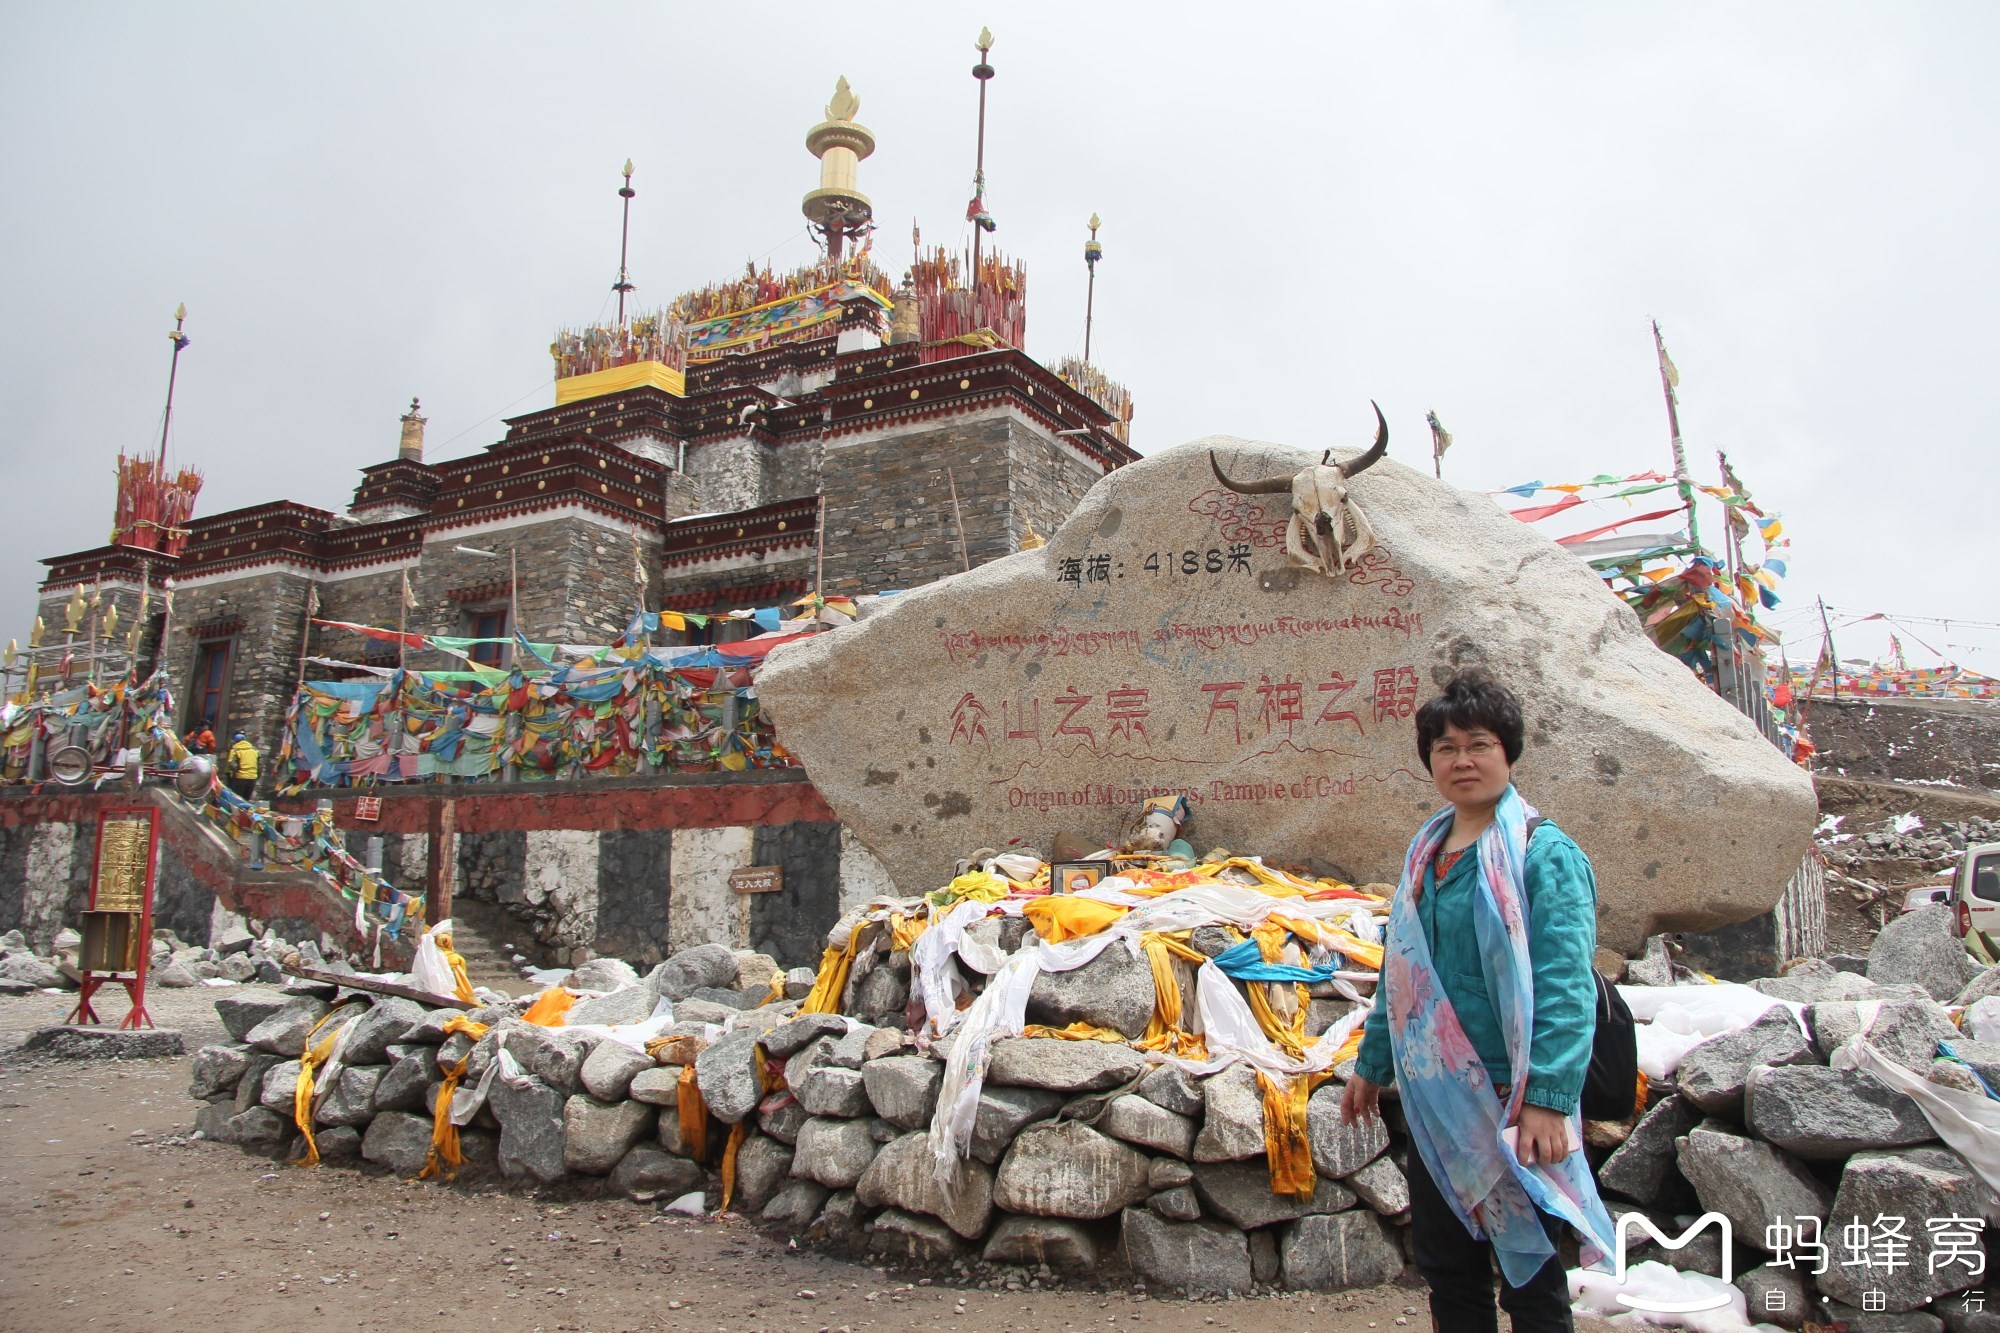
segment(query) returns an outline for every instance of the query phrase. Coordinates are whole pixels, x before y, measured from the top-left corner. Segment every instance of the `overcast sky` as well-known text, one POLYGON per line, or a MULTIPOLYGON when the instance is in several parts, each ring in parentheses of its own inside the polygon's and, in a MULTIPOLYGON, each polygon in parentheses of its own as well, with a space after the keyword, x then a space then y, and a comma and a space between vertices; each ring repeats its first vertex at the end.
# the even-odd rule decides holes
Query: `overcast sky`
MULTIPOLYGON (((1002 249, 1030 266, 1028 352, 1047 361, 1082 348, 1085 218, 1104 217, 1094 360, 1134 391, 1142 453, 1216 431, 1316 447, 1365 443, 1372 397, 1390 414, 1394 455, 1427 467, 1426 409, 1454 432, 1446 478, 1477 490, 1670 466, 1649 319, 1659 319, 1682 376, 1682 422, 1696 473, 1711 481, 1718 446, 1795 540, 1780 625, 1795 625, 1793 660, 1817 651, 1813 597, 1849 611, 2000 622, 2000 581, 1993 578, 1997 207, 1995 54, 2000 8, 1974 4, 852 5, 203 4, 12 4, 0 9, 0 392, 9 519, 0 535, 0 638, 26 635, 41 558, 101 544, 112 519, 114 457, 156 441, 175 303, 190 309, 174 423, 174 457, 207 473, 198 514, 284 497, 339 511, 365 465, 391 457, 408 398, 422 395, 433 459, 470 454, 499 437, 501 417, 549 404, 552 329, 605 316, 617 259, 617 167, 636 162, 631 268, 642 307, 762 261, 789 268, 811 258, 798 200, 818 179, 802 138, 845 73, 880 144, 860 172, 881 224, 875 257, 900 277, 914 217, 929 243, 962 239, 976 114, 972 37, 993 27, 987 192, 1002 249)), ((1911 631, 1966 664, 2000 674, 2000 631, 1909 623, 1911 631)), ((1867 626, 1839 635, 1842 656, 1879 652, 1887 636, 1867 626)))

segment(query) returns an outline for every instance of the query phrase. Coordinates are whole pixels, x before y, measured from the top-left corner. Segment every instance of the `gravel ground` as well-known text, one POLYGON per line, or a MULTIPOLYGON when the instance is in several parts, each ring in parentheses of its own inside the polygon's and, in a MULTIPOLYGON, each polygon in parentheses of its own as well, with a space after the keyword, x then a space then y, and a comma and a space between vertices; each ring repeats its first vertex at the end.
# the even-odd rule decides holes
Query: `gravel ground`
MULTIPOLYGON (((1269 1327, 1357 1330, 1427 1327, 1421 1291, 1398 1288, 1224 1302, 1154 1301, 1127 1291, 984 1292, 933 1284, 921 1275, 825 1257, 737 1220, 683 1219, 619 1199, 553 1196, 402 1181, 363 1167, 294 1168, 186 1137, 194 1121, 186 1059, 128 1062, 59 1062, 0 1055, 0 1225, 10 1261, 0 1267, 0 1328, 150 1330, 197 1321, 212 1329, 401 1329, 463 1325, 504 1329, 883 1330, 1077 1329, 1135 1323, 1162 1330, 1269 1327)), ((224 1037, 208 989, 153 992, 148 1005, 160 1027, 179 1027, 190 1049, 224 1037)), ((12 1052, 30 1030, 65 1018, 74 995, 0 999, 0 1050, 12 1052)), ((100 1016, 114 1025, 126 1008, 122 990, 100 1003, 100 1016)))

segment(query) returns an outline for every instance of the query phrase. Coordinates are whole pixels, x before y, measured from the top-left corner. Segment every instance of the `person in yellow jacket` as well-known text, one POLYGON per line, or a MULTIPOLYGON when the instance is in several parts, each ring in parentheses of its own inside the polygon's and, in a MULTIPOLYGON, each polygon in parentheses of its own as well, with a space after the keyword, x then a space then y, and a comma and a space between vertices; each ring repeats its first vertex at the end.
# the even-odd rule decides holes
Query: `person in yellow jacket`
POLYGON ((260 756, 258 750, 248 739, 246 733, 239 731, 233 736, 233 742, 224 759, 223 770, 225 785, 237 795, 247 800, 251 798, 260 772, 260 756))

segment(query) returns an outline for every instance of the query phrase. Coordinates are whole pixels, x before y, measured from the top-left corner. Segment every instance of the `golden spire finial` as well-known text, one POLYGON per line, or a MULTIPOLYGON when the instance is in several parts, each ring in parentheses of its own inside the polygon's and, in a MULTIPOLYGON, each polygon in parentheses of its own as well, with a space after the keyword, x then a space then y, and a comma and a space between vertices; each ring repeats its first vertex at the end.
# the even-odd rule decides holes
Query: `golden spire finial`
POLYGON ((1096 231, 1102 226, 1099 215, 1094 211, 1087 224, 1092 233, 1096 231))
POLYGON ((622 175, 628 182, 632 176, 634 171, 634 166, 632 161, 628 158, 625 162, 622 169, 622 175))
POLYGON ((184 320, 186 317, 186 308, 184 303, 180 303, 177 307, 175 314, 176 320, 184 320))
POLYGON ((976 42, 976 48, 981 52, 982 56, 991 50, 996 42, 988 27, 983 25, 981 32, 976 42))
POLYGON ((839 77, 833 96, 825 108, 825 113, 829 121, 852 121, 860 107, 860 102, 844 75, 839 77))

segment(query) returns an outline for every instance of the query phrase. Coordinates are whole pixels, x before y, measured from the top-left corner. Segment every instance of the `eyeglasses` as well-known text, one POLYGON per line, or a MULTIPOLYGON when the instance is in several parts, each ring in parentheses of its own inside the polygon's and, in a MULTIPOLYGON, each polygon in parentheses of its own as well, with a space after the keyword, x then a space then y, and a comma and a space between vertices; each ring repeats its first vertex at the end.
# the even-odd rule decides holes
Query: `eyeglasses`
POLYGON ((1499 743, 1488 739, 1474 739, 1462 747, 1451 742, 1439 741, 1432 746, 1431 753, 1434 760, 1455 761, 1462 753, 1476 761, 1488 759, 1502 748, 1499 743))

